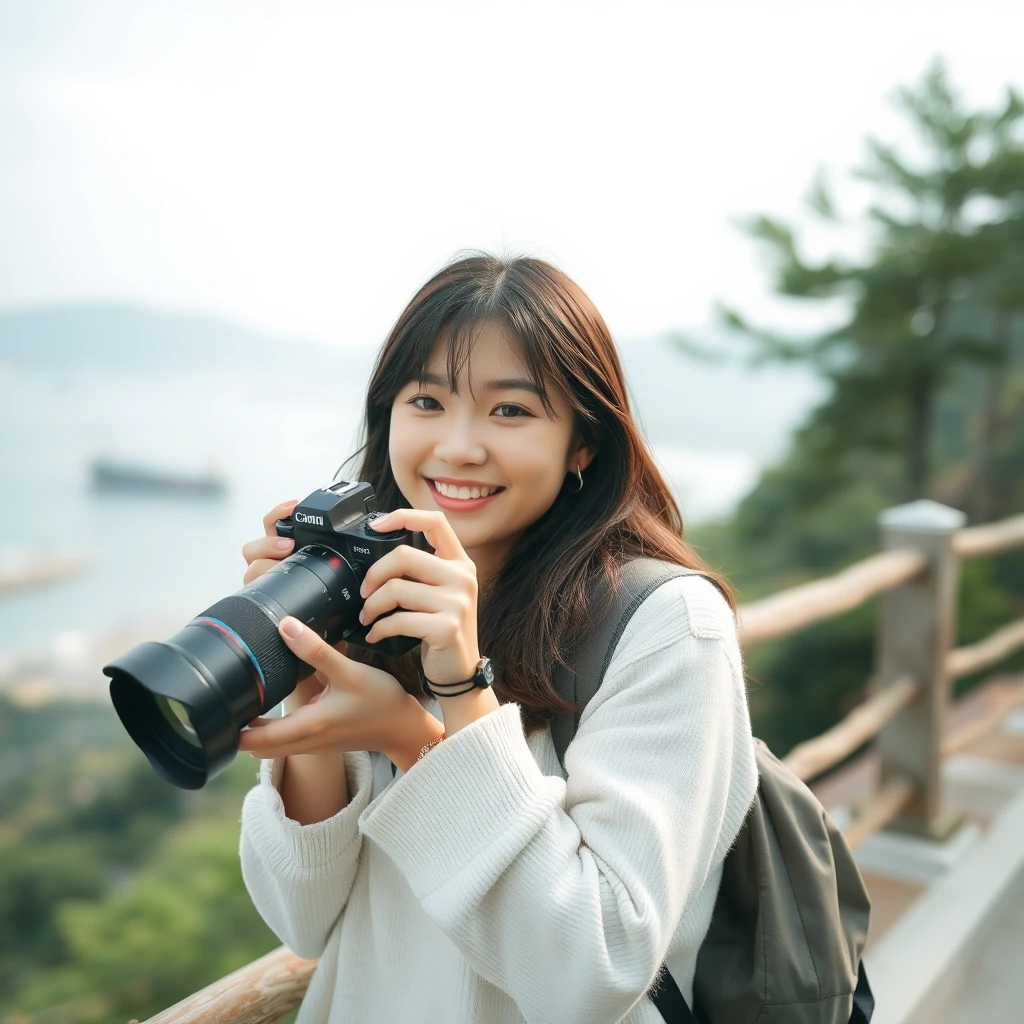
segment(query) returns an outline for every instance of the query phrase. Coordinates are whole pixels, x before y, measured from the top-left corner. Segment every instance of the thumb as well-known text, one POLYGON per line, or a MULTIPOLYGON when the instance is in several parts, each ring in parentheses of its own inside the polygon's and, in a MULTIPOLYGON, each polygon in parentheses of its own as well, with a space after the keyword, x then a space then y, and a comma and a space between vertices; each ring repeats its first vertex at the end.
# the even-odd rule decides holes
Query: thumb
POLYGON ((314 631, 304 625, 296 617, 288 616, 279 623, 279 633, 288 647, 298 658, 318 671, 323 671, 329 679, 332 670, 336 671, 347 661, 342 654, 330 645, 314 631))

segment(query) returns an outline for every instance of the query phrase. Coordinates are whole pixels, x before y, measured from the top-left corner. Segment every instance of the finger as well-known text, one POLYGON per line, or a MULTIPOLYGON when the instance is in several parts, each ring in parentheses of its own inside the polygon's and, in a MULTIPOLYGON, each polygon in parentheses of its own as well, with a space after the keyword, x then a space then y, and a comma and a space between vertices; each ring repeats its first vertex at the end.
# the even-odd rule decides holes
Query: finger
POLYGON ((369 566, 364 577, 364 582, 360 590, 361 595, 368 597, 389 580, 405 575, 424 584, 441 585, 453 583, 463 573, 458 563, 444 560, 436 555, 403 543, 369 566))
POLYGON ((365 638, 368 643, 374 643, 391 636, 404 636, 426 640, 430 640, 436 626, 437 613, 430 613, 407 611, 399 611, 377 620, 367 633, 365 638))
POLYGON ((298 682, 293 692, 286 697, 284 701, 286 709, 292 709, 315 701, 324 694, 329 684, 320 673, 316 673, 298 682))
POLYGON ((249 565, 249 567, 243 577, 243 584, 247 585, 264 573, 280 563, 278 559, 257 559, 249 565))
POLYGON ((275 523, 280 519, 287 518, 298 503, 300 499, 290 499, 274 507, 262 518, 266 536, 276 536, 275 523))
POLYGON ((257 729, 242 731, 239 737, 239 749, 256 752, 261 756, 269 756, 267 750, 282 748, 291 753, 305 752, 301 747, 309 748, 319 742, 322 731, 322 718, 319 710, 306 705, 281 718, 272 720, 257 729))
POLYGON ((431 586, 415 580, 399 579, 390 579, 366 599, 359 615, 360 623, 367 625, 397 609, 425 613, 457 611, 461 599, 442 587, 431 586))
POLYGON ((258 728, 263 727, 276 720, 275 719, 267 717, 260 716, 247 723, 247 727, 251 728, 254 727, 258 728))
POLYGON ((386 532, 404 529, 422 532, 439 557, 447 559, 463 559, 468 557, 446 516, 441 511, 401 508, 393 511, 382 517, 372 521, 370 525, 373 529, 386 532))
POLYGON ((292 616, 286 616, 279 625, 279 633, 286 644, 298 658, 323 675, 329 681, 340 672, 344 673, 352 662, 330 645, 321 637, 292 616))
POLYGON ((257 538, 246 543, 242 548, 242 554, 246 562, 251 564, 254 559, 261 558, 282 559, 294 548, 294 538, 280 537, 275 534, 257 538))

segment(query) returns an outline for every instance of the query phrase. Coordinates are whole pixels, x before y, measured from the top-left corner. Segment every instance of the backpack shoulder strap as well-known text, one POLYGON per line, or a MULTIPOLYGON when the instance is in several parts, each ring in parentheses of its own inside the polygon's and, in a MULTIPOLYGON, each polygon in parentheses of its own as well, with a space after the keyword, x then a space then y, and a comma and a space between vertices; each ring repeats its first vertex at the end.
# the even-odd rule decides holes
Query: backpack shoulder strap
POLYGON ((701 575, 720 586, 712 577, 698 570, 651 558, 635 558, 621 567, 619 583, 606 612, 580 649, 568 652, 566 660, 571 670, 555 662, 552 681, 559 695, 577 705, 576 711, 556 716, 549 724, 560 764, 564 765, 565 751, 576 733, 583 710, 599 688, 619 640, 634 612, 656 588, 676 576, 701 575))

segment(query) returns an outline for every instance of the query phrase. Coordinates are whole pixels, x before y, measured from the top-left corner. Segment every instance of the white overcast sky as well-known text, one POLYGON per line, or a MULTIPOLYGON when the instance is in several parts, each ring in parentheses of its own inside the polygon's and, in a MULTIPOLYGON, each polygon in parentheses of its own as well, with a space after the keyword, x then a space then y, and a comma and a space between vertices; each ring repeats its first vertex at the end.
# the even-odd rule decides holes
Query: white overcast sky
POLYGON ((585 287, 620 340, 707 323, 716 296, 737 304, 756 319, 793 326, 815 321, 773 301, 764 261, 729 221, 750 211, 795 216, 818 165, 830 170, 850 211, 863 202, 862 186, 845 185, 847 169, 862 160, 864 134, 913 145, 889 100, 895 85, 916 83, 934 53, 947 55, 953 83, 972 104, 992 106, 1011 82, 1024 89, 1024 0, 933 2, 647 4, 634 0, 611 3, 314 3, 0 0, 0 309, 79 301, 121 301, 219 315, 255 328, 340 343, 380 341, 418 285, 460 249, 474 247, 530 253, 553 260, 585 287))

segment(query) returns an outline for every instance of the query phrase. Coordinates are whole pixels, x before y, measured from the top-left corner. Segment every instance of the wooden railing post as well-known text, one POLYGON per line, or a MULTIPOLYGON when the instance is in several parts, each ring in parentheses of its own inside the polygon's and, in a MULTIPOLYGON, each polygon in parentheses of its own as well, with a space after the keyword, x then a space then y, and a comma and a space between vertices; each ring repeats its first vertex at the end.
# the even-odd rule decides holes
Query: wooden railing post
POLYGON ((908 676, 922 685, 917 697, 884 725, 878 740, 883 783, 900 776, 915 784, 915 792, 891 827, 939 838, 949 835, 959 820, 943 808, 941 780, 942 740, 950 687, 945 664, 955 638, 959 561, 953 549, 952 535, 966 523, 965 513, 926 499, 887 509, 879 517, 882 548, 913 548, 928 557, 929 570, 882 593, 876 646, 877 678, 883 686, 908 676))

